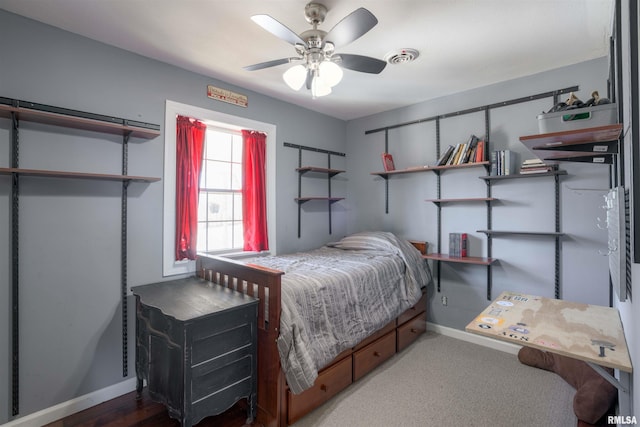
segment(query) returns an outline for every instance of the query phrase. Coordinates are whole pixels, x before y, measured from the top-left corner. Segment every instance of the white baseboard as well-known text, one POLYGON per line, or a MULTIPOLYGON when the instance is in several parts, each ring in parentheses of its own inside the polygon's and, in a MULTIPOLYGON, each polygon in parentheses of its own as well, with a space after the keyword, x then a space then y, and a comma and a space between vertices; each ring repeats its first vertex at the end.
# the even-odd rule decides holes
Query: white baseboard
POLYGON ((41 426, 52 422, 99 404, 135 390, 137 381, 135 377, 113 385, 73 399, 22 417, 13 420, 7 423, 2 425, 2 427, 32 427, 41 426))
MULTIPOLYGON (((2 427, 32 427, 41 426, 55 421, 83 410, 128 393, 136 389, 136 378, 132 378, 119 383, 76 398, 19 418, 2 425, 2 427)), ((464 331, 427 322, 427 329, 436 333, 516 355, 520 348, 520 346, 473 334, 464 331)))
POLYGON ((521 347, 517 345, 478 335, 452 328, 443 326, 429 322, 427 322, 427 330, 443 335, 480 345, 508 353, 516 355, 521 347))

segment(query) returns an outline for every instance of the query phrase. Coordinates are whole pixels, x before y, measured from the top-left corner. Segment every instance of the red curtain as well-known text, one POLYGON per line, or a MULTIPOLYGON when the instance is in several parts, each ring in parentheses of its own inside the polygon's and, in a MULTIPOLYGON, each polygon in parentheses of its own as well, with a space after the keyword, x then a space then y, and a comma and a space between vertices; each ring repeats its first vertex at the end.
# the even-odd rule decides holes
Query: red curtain
POLYGON ((242 130, 243 142, 243 182, 242 187, 243 207, 244 251, 259 251, 268 249, 267 224, 266 201, 266 134, 255 131, 242 130))
POLYGON ((177 261, 186 259, 195 260, 197 249, 197 217, 200 173, 202 165, 202 157, 206 125, 198 120, 178 115, 177 120, 176 151, 176 239, 175 257, 177 261))

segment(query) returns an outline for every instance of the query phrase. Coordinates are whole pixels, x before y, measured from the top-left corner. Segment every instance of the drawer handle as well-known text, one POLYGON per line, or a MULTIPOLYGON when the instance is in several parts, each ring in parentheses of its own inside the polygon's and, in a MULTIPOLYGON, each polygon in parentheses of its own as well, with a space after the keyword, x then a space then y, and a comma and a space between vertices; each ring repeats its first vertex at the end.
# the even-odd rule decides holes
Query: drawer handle
POLYGON ((321 384, 320 389, 321 390, 325 392, 327 392, 328 389, 326 385, 325 384, 321 384))
POLYGON ((417 329, 413 328, 411 328, 410 331, 412 333, 417 333, 418 331, 417 329))
POLYGON ((380 353, 377 351, 376 350, 373 354, 374 357, 380 357, 380 353))

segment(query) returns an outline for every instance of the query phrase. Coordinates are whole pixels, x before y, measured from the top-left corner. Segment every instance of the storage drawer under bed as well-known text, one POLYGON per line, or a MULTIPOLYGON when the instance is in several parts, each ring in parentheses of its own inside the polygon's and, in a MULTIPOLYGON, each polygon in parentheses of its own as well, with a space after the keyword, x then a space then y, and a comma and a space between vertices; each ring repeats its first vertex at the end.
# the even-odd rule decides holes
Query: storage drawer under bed
POLYGON ((408 309, 402 314, 397 318, 397 325, 399 326, 410 320, 422 312, 426 311, 427 301, 427 294, 423 290, 423 294, 419 301, 413 306, 408 309))
POLYGON ((320 372, 313 386, 299 394, 295 394, 287 390, 288 408, 287 420, 288 424, 293 424, 302 417, 325 402, 352 383, 352 357, 349 356, 326 369, 320 372))
POLYGON ((426 332, 426 312, 422 312, 421 314, 402 325, 397 328, 397 352, 401 351, 417 339, 422 333, 426 332))
POLYGON ((356 381, 393 356, 396 352, 396 331, 392 330, 391 332, 375 341, 367 346, 355 352, 353 356, 353 373, 354 381, 356 381))

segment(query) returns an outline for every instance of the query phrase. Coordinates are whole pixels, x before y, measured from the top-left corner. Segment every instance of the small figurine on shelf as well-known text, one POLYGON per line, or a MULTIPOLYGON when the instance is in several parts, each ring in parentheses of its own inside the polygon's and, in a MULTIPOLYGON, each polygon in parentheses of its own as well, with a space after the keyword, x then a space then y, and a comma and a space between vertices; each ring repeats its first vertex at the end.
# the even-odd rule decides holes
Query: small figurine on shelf
POLYGON ((385 172, 395 171, 395 167, 392 155, 389 153, 384 152, 386 153, 382 153, 382 160, 385 172))

